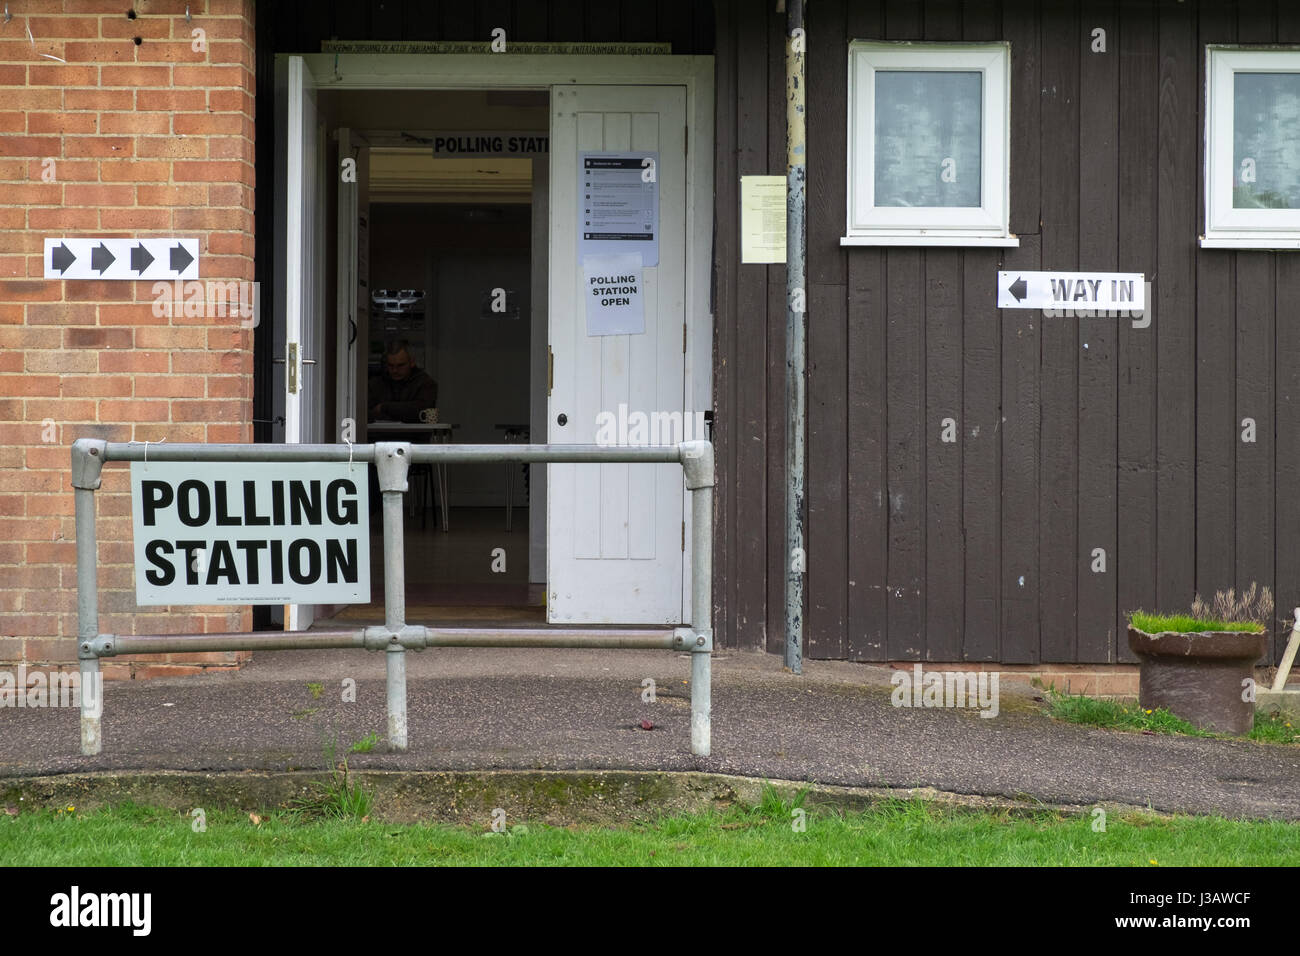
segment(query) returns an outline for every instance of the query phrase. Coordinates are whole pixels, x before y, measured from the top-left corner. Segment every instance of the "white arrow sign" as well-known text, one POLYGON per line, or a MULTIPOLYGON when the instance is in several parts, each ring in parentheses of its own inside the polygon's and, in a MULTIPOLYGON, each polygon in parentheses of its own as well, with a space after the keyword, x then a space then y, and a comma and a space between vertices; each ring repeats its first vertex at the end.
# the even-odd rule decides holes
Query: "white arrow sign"
POLYGON ((199 243, 197 239, 163 238, 132 239, 114 238, 45 238, 44 243, 45 278, 62 279, 149 280, 197 279, 199 275, 199 243))
POLYGON ((1143 273, 1110 273, 999 271, 997 308, 1044 309, 1069 309, 1076 310, 1141 312, 1145 310, 1145 282, 1143 273))

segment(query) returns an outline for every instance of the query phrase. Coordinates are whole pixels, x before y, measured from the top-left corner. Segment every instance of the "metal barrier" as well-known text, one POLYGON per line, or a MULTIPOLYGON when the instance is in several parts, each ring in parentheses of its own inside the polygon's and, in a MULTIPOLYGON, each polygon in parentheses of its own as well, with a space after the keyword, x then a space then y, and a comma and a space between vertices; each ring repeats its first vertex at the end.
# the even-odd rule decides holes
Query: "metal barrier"
MULTIPOLYGON (((711 748, 711 656, 712 500, 715 481, 713 447, 709 441, 691 441, 669 446, 611 447, 588 445, 416 445, 400 442, 350 445, 294 444, 167 444, 117 443, 82 438, 72 447, 72 484, 74 488, 78 584, 78 655, 82 687, 97 686, 101 658, 128 654, 209 651, 318 649, 352 647, 385 651, 389 751, 407 750, 406 681, 405 651, 440 646, 477 647, 563 647, 659 649, 691 653, 691 752, 707 757, 711 748), (109 461, 152 461, 163 462, 375 462, 383 504, 385 623, 381 626, 306 631, 188 635, 118 635, 99 633, 95 490, 100 487, 102 466, 109 461), (690 623, 667 629, 624 629, 592 633, 595 628, 507 628, 492 630, 429 627, 405 623, 403 498, 410 464, 428 462, 680 463, 692 498, 692 578, 690 623)), ((102 752, 101 706, 82 694, 81 749, 85 756, 102 752)))

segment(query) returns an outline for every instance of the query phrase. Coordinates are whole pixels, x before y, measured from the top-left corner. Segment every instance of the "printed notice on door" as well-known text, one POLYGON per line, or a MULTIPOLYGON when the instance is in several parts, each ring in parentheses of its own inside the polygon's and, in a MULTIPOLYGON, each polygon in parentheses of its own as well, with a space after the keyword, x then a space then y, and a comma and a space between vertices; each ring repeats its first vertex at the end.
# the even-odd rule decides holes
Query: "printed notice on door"
POLYGON ((579 153, 578 255, 581 260, 589 256, 638 253, 643 266, 658 266, 659 211, 658 151, 616 153, 579 153))
POLYGON ((585 283, 587 330, 588 336, 630 334, 641 334, 645 332, 643 275, 641 256, 638 252, 629 254, 588 256, 583 259, 585 283))
POLYGON ((741 207, 742 263, 786 263, 786 176, 760 176, 741 176, 741 207))

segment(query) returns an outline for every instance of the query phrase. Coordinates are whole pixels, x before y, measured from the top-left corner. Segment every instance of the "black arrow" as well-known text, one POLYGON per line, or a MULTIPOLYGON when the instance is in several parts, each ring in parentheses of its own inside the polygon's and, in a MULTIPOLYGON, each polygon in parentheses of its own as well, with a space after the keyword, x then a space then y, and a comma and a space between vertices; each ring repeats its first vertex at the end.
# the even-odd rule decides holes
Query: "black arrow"
POLYGON ((182 245, 178 244, 170 250, 170 267, 173 272, 179 275, 195 260, 182 245))
POLYGON ((139 244, 131 249, 130 260, 130 267, 139 274, 146 270, 154 261, 154 257, 150 253, 142 244, 139 244))
POLYGON ((75 255, 62 242, 52 249, 52 268, 58 270, 62 276, 75 260, 75 255))
POLYGON ((92 269, 96 270, 102 275, 105 270, 114 262, 116 257, 101 243, 92 250, 92 269))
POLYGON ((1027 285, 1023 277, 1018 277, 1008 288, 1009 293, 1015 297, 1019 301, 1023 301, 1027 296, 1027 285))

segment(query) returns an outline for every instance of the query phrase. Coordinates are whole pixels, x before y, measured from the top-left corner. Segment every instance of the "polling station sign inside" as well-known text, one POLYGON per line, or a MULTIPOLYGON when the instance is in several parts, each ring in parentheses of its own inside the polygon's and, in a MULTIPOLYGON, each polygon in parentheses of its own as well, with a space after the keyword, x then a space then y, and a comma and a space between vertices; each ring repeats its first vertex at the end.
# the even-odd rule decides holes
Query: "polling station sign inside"
POLYGON ((131 477, 137 605, 170 605, 366 603, 370 599, 368 486, 366 466, 341 463, 226 462, 222 463, 132 462, 131 477))

